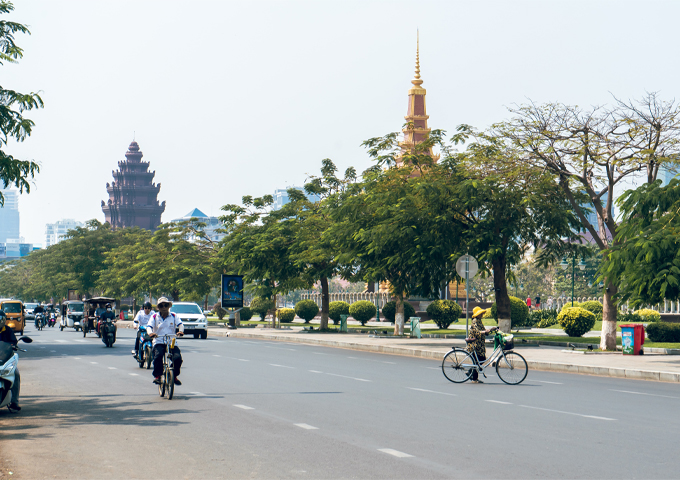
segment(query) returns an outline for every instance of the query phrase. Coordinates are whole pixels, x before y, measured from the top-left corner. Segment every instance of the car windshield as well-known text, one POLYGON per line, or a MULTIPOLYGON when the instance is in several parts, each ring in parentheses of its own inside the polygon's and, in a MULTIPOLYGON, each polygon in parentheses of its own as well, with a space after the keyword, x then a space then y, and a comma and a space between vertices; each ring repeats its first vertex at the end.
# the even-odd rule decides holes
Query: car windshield
POLYGON ((199 307, 195 304, 182 304, 178 305, 173 305, 170 310, 175 313, 182 314, 200 314, 202 313, 199 307))
POLYGON ((2 310, 6 313, 21 313, 21 304, 19 303, 4 303, 2 306, 2 310))
POLYGON ((68 306, 68 310, 74 312, 83 312, 84 310, 84 304, 69 304, 68 306))
POLYGON ((36 303, 28 303, 24 304, 25 308, 28 309, 32 310, 33 309, 39 304, 36 303))

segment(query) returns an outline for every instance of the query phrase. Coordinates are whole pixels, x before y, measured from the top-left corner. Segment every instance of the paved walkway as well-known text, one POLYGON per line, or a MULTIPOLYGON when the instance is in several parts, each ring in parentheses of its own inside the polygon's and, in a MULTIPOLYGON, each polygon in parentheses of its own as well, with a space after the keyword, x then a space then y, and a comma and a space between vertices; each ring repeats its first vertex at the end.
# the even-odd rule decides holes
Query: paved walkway
MULTIPOLYGON (((627 378, 680 383, 680 356, 660 354, 646 354, 641 356, 623 355, 619 353, 572 353, 563 347, 525 346, 516 345, 516 351, 524 356, 531 369, 627 378)), ((465 343, 463 339, 447 339, 425 338, 421 339, 376 337, 366 334, 332 334, 303 331, 301 327, 293 327, 289 329, 247 328, 229 330, 223 327, 209 327, 209 335, 221 335, 240 338, 253 338, 300 343, 374 352, 435 359, 442 359, 452 346, 464 347, 465 343)))

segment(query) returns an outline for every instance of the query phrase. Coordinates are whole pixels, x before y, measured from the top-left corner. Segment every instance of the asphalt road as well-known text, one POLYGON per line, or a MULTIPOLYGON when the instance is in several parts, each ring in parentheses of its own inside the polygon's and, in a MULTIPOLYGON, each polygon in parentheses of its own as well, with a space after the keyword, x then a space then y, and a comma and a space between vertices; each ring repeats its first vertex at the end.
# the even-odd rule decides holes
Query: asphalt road
POLYGON ((23 412, 16 414, 0 411, 0 478, 40 478, 426 478, 678 478, 678 461, 680 388, 671 384, 531 371, 521 386, 506 386, 492 372, 484 384, 452 384, 445 379, 436 361, 296 344, 219 337, 206 340, 180 339, 185 364, 172 401, 160 397, 148 370, 140 369, 130 354, 134 331, 121 329, 116 345, 108 350, 98 338, 56 329, 34 332, 32 328, 25 332, 36 340, 20 358, 23 412))

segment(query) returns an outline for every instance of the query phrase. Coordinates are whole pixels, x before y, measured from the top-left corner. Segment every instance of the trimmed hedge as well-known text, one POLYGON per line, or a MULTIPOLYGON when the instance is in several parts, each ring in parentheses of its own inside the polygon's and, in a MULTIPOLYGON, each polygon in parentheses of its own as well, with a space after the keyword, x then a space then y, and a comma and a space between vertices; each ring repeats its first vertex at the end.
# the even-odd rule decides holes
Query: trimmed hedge
POLYGON ((568 336, 573 337, 580 337, 592 329, 596 321, 596 315, 580 307, 568 307, 562 309, 557 318, 559 323, 568 336))
POLYGON ((457 322, 459 317, 463 310, 457 302, 450 300, 435 300, 427 307, 426 311, 430 318, 434 320, 434 321, 440 329, 447 329, 452 322, 457 322))
POLYGON ((335 325, 339 324, 341 319, 341 315, 349 315, 350 306, 347 302, 341 301, 334 301, 329 303, 329 316, 335 325))
POLYGON ((250 308, 253 312, 257 313, 262 321, 264 321, 267 313, 271 309, 275 308, 273 300, 266 298, 260 297, 256 297, 251 301, 250 308))
POLYGON ((558 313, 556 309, 543 309, 539 310, 535 310, 530 313, 531 320, 533 324, 537 326, 537 328, 546 328, 550 326, 554 325, 558 323, 557 318, 558 313))
POLYGON ((584 309, 589 311, 592 313, 601 315, 603 312, 603 306, 599 301, 595 301, 591 300, 591 301, 582 302, 579 306, 584 309))
POLYGON ((641 317, 643 322, 661 322, 661 316, 658 312, 651 309, 641 309, 635 312, 635 313, 641 317))
POLYGON ((251 308, 247 307, 243 307, 239 312, 241 321, 247 321, 251 319, 253 315, 251 308))
POLYGON ((280 322, 288 323, 292 323, 296 315, 295 310, 291 308, 282 308, 277 311, 277 317, 280 322))
POLYGON ((376 315, 376 307, 371 301, 363 300, 350 304, 350 314, 354 319, 358 321, 363 325, 376 315))
MULTIPOLYGON (((532 326, 529 314, 529 308, 523 300, 513 296, 509 296, 511 307, 511 327, 532 326)), ((494 303, 491 308, 491 313, 494 320, 498 323, 497 303, 494 303)))
MULTIPOLYGON (((385 304, 381 310, 384 318, 393 323, 395 322, 396 310, 396 301, 390 301, 385 304)), ((409 302, 404 301, 404 313, 405 321, 410 317, 415 316, 416 312, 413 306, 409 302)))
POLYGON ((306 300, 302 300, 295 305, 295 313, 307 323, 315 317, 319 313, 319 309, 317 305, 313 300, 308 299, 306 300))
POLYGON ((675 343, 680 342, 680 324, 677 324, 665 322, 657 322, 647 325, 646 330, 648 339, 653 342, 670 343, 675 343))
MULTIPOLYGON (((563 305, 562 309, 567 308, 572 308, 572 302, 570 301, 568 301, 563 305)), ((580 307, 581 305, 579 302, 574 300, 573 303, 573 308, 580 307)))

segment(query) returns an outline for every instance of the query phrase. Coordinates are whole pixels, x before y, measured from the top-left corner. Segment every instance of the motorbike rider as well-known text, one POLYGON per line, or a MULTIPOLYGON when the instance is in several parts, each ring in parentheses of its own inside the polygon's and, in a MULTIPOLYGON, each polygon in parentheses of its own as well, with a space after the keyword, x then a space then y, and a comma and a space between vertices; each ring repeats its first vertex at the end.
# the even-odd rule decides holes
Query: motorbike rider
POLYGON ((136 356, 139 350, 140 338, 141 331, 138 327, 146 327, 151 317, 155 313, 152 309, 152 304, 149 302, 145 302, 143 305, 143 309, 139 311, 133 321, 133 326, 137 329, 137 333, 134 350, 132 350, 132 354, 136 356))
MULTIPOLYGON (((0 342, 5 342, 16 346, 18 342, 13 330, 13 329, 6 325, 6 317, 4 312, 0 310, 0 342)), ((18 368, 15 371, 15 378, 14 383, 11 389, 12 401, 8 406, 11 411, 20 411, 21 407, 19 406, 20 384, 20 376, 18 368)))
MULTIPOLYGON (((167 348, 165 334, 171 338, 177 336, 183 336, 184 332, 184 326, 180 318, 170 311, 172 304, 166 297, 162 297, 157 300, 157 305, 159 312, 152 315, 147 325, 147 332, 153 340, 153 383, 160 384, 163 365, 163 355, 167 348), (177 328, 180 331, 176 334, 177 328)), ((182 361, 181 352, 176 345, 173 350, 169 353, 172 358, 172 362, 174 369, 175 385, 181 385, 179 378, 182 361)))
POLYGON ((41 305, 37 305, 34 309, 35 321, 35 325, 37 329, 38 327, 38 320, 39 322, 38 314, 40 313, 44 314, 44 307, 41 305))

